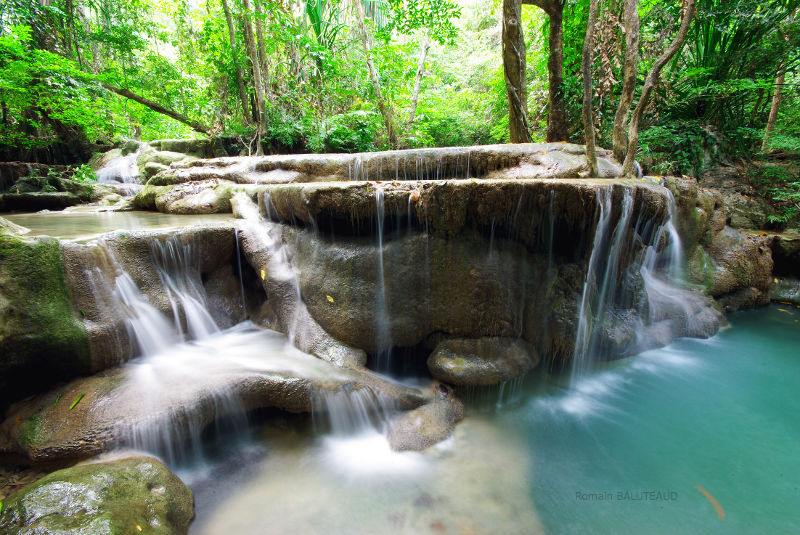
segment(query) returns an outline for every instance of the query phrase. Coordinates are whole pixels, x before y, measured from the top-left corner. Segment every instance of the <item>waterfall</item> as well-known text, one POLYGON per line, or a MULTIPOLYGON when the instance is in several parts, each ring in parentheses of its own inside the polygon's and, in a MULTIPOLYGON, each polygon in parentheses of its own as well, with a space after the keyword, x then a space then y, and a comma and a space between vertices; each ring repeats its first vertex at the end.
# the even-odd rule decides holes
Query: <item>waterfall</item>
POLYGON ((199 262, 196 254, 190 243, 182 244, 173 237, 166 240, 153 242, 151 249, 160 280, 169 298, 176 325, 182 337, 187 334, 190 339, 198 339, 205 338, 220 331, 218 327, 208 311, 205 289, 202 284, 201 275, 196 267, 199 262), (188 333, 183 333, 183 325, 180 315, 181 310, 184 316, 188 333))
POLYGON ((391 363, 392 344, 385 278, 384 261, 384 191, 376 186, 375 190, 378 264, 377 281, 377 299, 375 315, 377 342, 379 350, 377 368, 382 371, 390 369, 391 363))
POLYGON ((115 290, 114 294, 124 308, 127 318, 126 324, 131 337, 136 343, 141 355, 148 356, 160 353, 181 340, 179 334, 161 312, 148 302, 128 273, 122 271, 115 279, 115 290))
POLYGON ((596 292, 597 279, 601 276, 601 266, 606 249, 611 216, 611 192, 610 188, 597 189, 597 202, 596 215, 597 221, 591 254, 587 269, 579 310, 577 333, 574 352, 572 360, 572 373, 573 377, 581 374, 585 371, 587 355, 589 349, 592 331, 592 321, 596 317, 592 309, 593 299, 596 292))
POLYGON ((141 184, 137 159, 142 149, 141 146, 138 150, 127 155, 114 158, 109 161, 102 167, 96 171, 97 181, 102 184, 110 185, 123 195, 130 196, 138 192, 141 184))
POLYGON ((317 390, 313 393, 312 402, 312 414, 315 431, 322 433, 329 432, 335 436, 349 436, 363 432, 374 431, 383 432, 389 417, 393 412, 393 408, 390 403, 369 387, 355 389, 317 390))

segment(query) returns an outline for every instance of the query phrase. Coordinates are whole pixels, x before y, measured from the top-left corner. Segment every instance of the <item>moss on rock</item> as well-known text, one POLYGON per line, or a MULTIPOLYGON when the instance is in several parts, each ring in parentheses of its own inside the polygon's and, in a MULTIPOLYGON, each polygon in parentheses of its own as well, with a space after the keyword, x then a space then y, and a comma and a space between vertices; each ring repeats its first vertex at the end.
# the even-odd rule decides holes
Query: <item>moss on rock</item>
POLYGON ((89 372, 90 366, 87 338, 85 330, 73 309, 65 282, 64 269, 58 241, 50 238, 26 239, 0 235, 0 355, 0 406, 19 398, 45 389, 54 383, 89 372))
POLYGON ((81 465, 57 471, 48 475, 7 498, 4 508, 0 514, 0 532, 9 535, 18 535, 40 533, 85 535, 149 533, 159 535, 185 534, 194 515, 192 492, 165 465, 153 458, 136 456, 113 461, 81 465))

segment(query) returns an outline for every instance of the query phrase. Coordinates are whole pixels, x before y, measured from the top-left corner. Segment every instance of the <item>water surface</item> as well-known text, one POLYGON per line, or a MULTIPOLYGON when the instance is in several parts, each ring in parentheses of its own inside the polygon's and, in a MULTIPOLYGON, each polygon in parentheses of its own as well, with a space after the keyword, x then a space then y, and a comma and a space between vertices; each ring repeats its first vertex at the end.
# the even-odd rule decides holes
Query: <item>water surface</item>
POLYGON ((436 533, 521 534, 542 533, 800 533, 800 439, 798 385, 800 381, 800 310, 781 305, 731 316, 732 327, 710 340, 680 340, 667 347, 615 362, 567 387, 570 378, 538 376, 526 384, 520 401, 489 413, 473 410, 449 441, 424 453, 392 453, 381 435, 366 433, 350 438, 318 436, 295 426, 267 426, 260 430, 260 439, 207 465, 179 472, 196 493, 197 517, 190 532, 196 535, 229 532, 243 534, 296 533, 436 533))
POLYGON ((30 229, 29 236, 46 235, 61 239, 86 239, 117 230, 133 230, 177 228, 197 224, 229 221, 234 217, 230 214, 180 215, 146 211, 90 211, 84 210, 30 213, 4 213, 0 215, 16 224, 30 229))

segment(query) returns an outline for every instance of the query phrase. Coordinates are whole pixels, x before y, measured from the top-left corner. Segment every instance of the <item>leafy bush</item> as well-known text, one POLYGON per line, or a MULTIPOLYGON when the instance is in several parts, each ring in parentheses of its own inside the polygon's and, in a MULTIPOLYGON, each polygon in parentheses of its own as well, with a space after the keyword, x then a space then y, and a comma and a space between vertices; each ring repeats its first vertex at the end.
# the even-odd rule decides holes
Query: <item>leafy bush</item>
POLYGON ((307 147, 313 152, 366 152, 375 150, 375 140, 382 126, 380 115, 372 111, 364 110, 357 110, 351 112, 335 115, 317 122, 315 132, 311 132, 308 138, 307 147))
POLYGON ((698 177, 703 170, 707 147, 719 147, 720 139, 705 129, 696 121, 677 121, 663 126, 653 126, 641 132, 640 137, 640 158, 648 164, 650 173, 666 175, 678 175, 685 174, 698 177))

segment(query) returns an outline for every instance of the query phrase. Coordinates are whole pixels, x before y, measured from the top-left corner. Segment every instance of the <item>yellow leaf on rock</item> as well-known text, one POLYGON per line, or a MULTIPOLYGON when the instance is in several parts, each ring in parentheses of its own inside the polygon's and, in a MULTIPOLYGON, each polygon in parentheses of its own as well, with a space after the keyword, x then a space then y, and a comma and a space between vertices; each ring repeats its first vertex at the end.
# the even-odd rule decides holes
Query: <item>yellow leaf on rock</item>
POLYGON ((265 280, 265 275, 266 275, 264 270, 262 269, 260 272, 260 273, 262 280, 265 280))
POLYGON ((331 296, 330 295, 326 295, 327 300, 331 303, 334 303, 334 298, 331 296))

